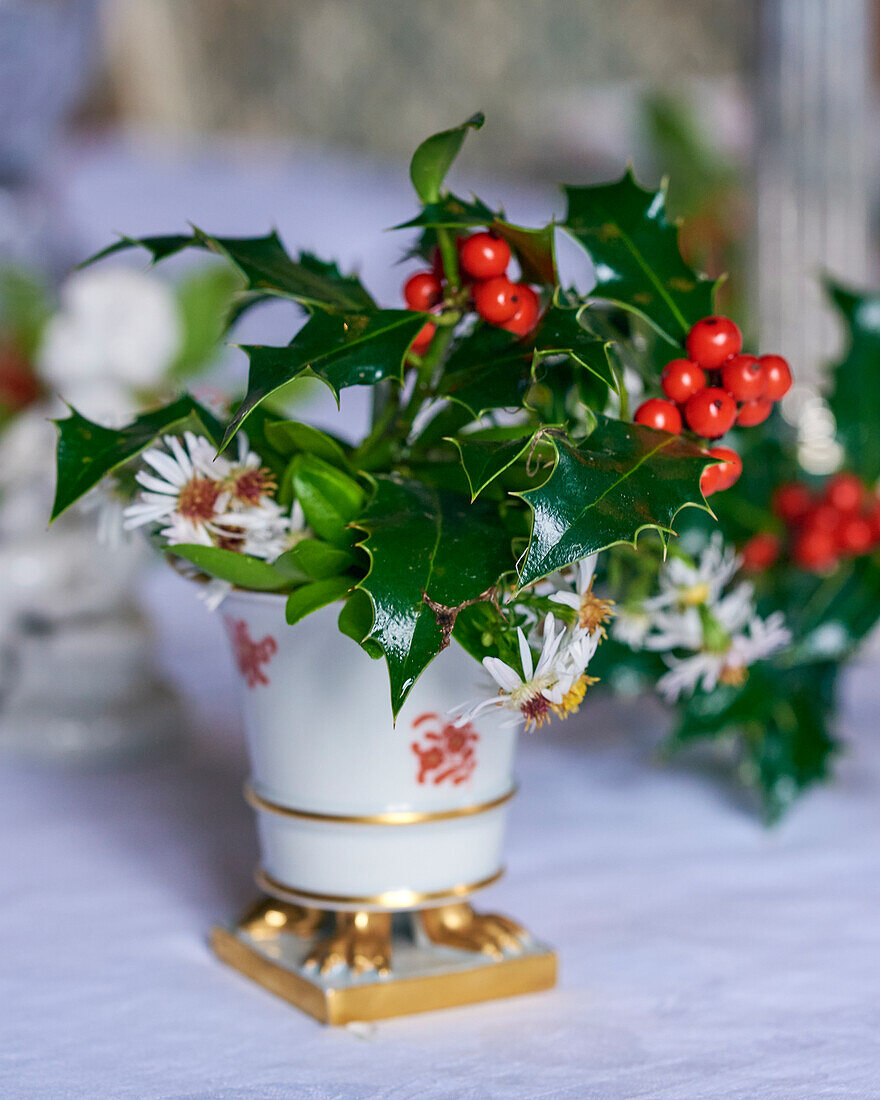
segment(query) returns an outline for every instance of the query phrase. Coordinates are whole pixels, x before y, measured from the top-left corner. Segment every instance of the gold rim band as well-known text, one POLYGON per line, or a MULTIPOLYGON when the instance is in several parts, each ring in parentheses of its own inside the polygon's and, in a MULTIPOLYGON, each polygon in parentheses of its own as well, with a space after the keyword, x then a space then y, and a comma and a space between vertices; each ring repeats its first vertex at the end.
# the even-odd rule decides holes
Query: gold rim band
POLYGON ((412 811, 395 811, 366 815, 329 814, 295 809, 281 805, 267 799, 255 791, 249 781, 244 788, 245 799, 254 809, 296 819, 343 824, 354 824, 386 826, 391 825, 411 825, 437 822, 489 812, 510 800, 517 792, 516 786, 501 796, 479 804, 448 810, 428 812, 412 811))
POLYGON ((335 905, 370 905, 393 910, 413 908, 427 902, 469 895, 498 881, 504 873, 503 867, 492 875, 472 884, 460 884, 445 890, 422 892, 405 889, 386 891, 377 895, 365 896, 326 895, 300 889, 278 881, 262 868, 257 868, 254 877, 258 886, 268 893, 294 900, 304 900, 331 908, 335 905))

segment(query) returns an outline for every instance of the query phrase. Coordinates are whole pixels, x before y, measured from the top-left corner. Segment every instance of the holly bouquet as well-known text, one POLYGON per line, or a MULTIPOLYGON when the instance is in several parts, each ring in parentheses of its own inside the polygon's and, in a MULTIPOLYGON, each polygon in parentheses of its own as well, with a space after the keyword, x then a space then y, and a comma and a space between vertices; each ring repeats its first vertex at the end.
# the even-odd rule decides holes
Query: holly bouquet
POLYGON ((272 299, 291 304, 291 340, 283 346, 246 345, 247 390, 221 418, 186 392, 117 430, 99 426, 75 410, 59 423, 56 517, 105 479, 128 496, 125 525, 145 529, 158 548, 210 582, 215 600, 231 588, 283 594, 291 627, 321 607, 337 605, 339 632, 388 665, 392 713, 396 715, 422 672, 451 642, 462 646, 485 668, 486 695, 454 710, 462 724, 483 709, 501 708, 532 729, 577 711, 604 663, 596 651, 610 633, 617 654, 629 640, 648 647, 668 696, 713 700, 720 688, 750 680, 750 668, 788 646, 790 634, 778 615, 759 616, 749 587, 724 595, 738 565, 717 539, 697 558, 670 539, 689 510, 715 522, 706 498, 733 487, 744 465, 737 451, 716 441, 738 425, 741 436, 765 419, 792 381, 787 364, 778 356, 745 356, 736 324, 713 314, 714 283, 694 273, 678 251, 678 229, 664 214, 664 192, 643 189, 630 173, 611 185, 565 187, 566 215, 541 227, 520 227, 478 197, 461 198, 445 187, 446 176, 468 133, 484 122, 481 115, 430 137, 418 147, 409 166, 419 211, 396 228, 411 235, 407 255, 421 265, 403 286, 404 307, 379 305, 358 277, 309 252, 290 253, 277 235, 234 239, 205 232, 120 240, 93 260, 139 245, 157 262, 191 248, 215 253, 238 272, 243 282, 228 323, 272 299), (346 439, 279 412, 277 399, 293 381, 318 378, 339 401, 349 387, 372 387, 372 423, 359 439, 346 439), (565 233, 583 248, 594 266, 595 284, 586 292, 561 284, 555 254, 556 233, 565 233))

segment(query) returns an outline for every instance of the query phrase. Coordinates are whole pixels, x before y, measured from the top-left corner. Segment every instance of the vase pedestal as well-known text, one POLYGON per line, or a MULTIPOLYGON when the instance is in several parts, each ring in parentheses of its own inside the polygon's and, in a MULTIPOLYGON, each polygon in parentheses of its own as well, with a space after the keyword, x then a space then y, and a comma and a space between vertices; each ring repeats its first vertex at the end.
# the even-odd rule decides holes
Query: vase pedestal
POLYGON ((277 911, 264 904, 259 923, 246 916, 236 925, 212 928, 210 941, 213 952, 228 965, 324 1024, 338 1025, 402 1016, 546 990, 556 985, 557 956, 550 948, 527 935, 519 950, 494 959, 479 951, 467 951, 431 943, 419 927, 418 912, 391 913, 391 966, 385 975, 372 971, 360 974, 342 964, 323 972, 306 962, 326 935, 327 913, 323 925, 299 934, 283 930, 285 922, 281 905, 277 911))

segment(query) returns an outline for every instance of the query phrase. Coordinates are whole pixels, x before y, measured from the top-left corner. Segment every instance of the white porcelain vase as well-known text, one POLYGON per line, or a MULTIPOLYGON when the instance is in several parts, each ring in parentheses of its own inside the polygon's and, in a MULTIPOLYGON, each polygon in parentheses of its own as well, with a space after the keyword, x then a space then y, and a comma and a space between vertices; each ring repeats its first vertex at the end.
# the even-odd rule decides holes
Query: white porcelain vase
POLYGON ((510 797, 514 792, 513 759, 517 732, 494 710, 461 729, 448 718, 450 707, 477 694, 482 675, 478 665, 454 643, 423 673, 393 724, 386 667, 337 630, 338 605, 317 611, 293 627, 286 625, 282 596, 239 592, 228 597, 221 608, 240 678, 252 773, 246 793, 257 814, 262 862, 256 878, 263 889, 281 899, 336 910, 408 910, 463 898, 496 880, 502 872, 502 842, 510 797))

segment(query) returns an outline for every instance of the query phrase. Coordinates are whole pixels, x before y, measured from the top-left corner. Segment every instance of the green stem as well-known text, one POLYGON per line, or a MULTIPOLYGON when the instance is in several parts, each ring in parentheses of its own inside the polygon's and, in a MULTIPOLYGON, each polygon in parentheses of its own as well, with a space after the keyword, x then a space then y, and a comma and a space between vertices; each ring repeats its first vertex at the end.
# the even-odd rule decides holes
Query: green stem
POLYGON ((455 329, 453 324, 439 326, 419 366, 415 384, 411 395, 399 418, 399 425, 403 430, 400 435, 405 438, 423 402, 430 391, 435 370, 453 337, 455 329))
POLYGON ((460 279, 456 238, 454 232, 444 227, 438 227, 436 233, 445 277, 448 284, 454 291, 460 287, 460 279))

